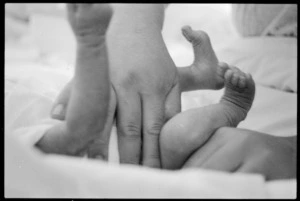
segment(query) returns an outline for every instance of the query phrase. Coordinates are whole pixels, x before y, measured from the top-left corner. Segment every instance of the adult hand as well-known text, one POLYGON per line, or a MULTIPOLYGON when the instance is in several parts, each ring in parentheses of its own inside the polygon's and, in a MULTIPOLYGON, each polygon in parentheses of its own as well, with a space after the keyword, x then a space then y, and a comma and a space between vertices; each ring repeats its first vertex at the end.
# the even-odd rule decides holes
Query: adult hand
POLYGON ((178 82, 178 76, 176 68, 165 46, 161 33, 164 9, 163 5, 122 4, 114 6, 114 13, 107 36, 108 51, 110 60, 110 71, 112 84, 116 93, 117 99, 117 122, 118 140, 120 159, 121 163, 139 164, 142 160, 142 165, 153 167, 160 167, 159 137, 161 129, 166 120, 180 111, 180 90, 178 82))
POLYGON ((297 147, 297 136, 289 137, 282 137, 274 136, 250 130, 226 127, 222 127, 215 132, 202 146, 189 157, 183 166, 184 168, 195 167, 232 172, 257 173, 264 175, 267 180, 294 178, 296 177, 297 147))

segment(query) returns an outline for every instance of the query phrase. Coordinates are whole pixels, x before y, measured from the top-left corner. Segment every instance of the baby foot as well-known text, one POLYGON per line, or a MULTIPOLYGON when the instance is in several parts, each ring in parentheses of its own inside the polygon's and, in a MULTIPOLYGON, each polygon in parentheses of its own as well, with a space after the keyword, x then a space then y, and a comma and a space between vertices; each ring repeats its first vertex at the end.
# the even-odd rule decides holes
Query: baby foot
POLYGON ((68 19, 76 38, 78 42, 92 45, 96 45, 100 42, 102 38, 101 36, 105 36, 106 31, 108 27, 112 13, 111 7, 107 4, 68 4, 68 19))
POLYGON ((194 151, 200 148, 212 135, 218 128, 227 126, 228 127, 236 127, 240 121, 244 120, 253 102, 255 91, 255 87, 253 79, 249 74, 245 74, 235 67, 228 67, 228 68, 224 75, 225 85, 225 92, 219 103, 206 106, 195 109, 191 109, 178 114, 167 122, 162 129, 160 137, 160 147, 162 164, 163 168, 172 169, 179 169, 194 151))
POLYGON ((205 89, 219 89, 223 88, 224 84, 224 74, 228 67, 222 63, 219 63, 211 44, 209 36, 205 32, 201 31, 196 31, 192 30, 190 26, 184 26, 182 29, 182 33, 189 42, 192 43, 195 57, 194 62, 190 67, 191 74, 192 74, 195 80, 195 84, 199 86, 198 88, 205 89))
POLYGON ((255 84, 250 74, 246 74, 242 72, 242 71, 235 67, 230 66, 226 72, 224 76, 225 82, 225 92, 223 96, 220 101, 220 103, 229 106, 230 109, 227 110, 231 111, 227 113, 229 122, 229 126, 237 126, 239 122, 245 119, 252 105, 255 94, 255 84))

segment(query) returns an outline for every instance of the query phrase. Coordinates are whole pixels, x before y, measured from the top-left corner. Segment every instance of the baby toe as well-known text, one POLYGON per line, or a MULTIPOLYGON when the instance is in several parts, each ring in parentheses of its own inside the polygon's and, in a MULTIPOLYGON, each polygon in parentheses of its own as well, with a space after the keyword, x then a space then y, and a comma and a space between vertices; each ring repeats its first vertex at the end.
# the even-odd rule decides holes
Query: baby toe
POLYGON ((192 42, 194 37, 194 35, 193 37, 194 33, 191 27, 187 25, 181 28, 182 32, 182 33, 186 39, 190 42, 192 42))
POLYGON ((230 69, 228 69, 225 73, 224 77, 225 81, 226 82, 230 82, 231 79, 233 75, 233 71, 230 69))
POLYGON ((245 88, 246 86, 246 77, 242 76, 241 76, 238 83, 238 87, 241 88, 245 88))
POLYGON ((245 75, 246 79, 246 87, 249 88, 253 88, 254 90, 255 86, 255 83, 251 75, 251 74, 248 73, 245 75))
POLYGON ((224 67, 229 68, 229 65, 225 62, 218 62, 218 63, 220 67, 223 67, 226 68, 224 67))
POLYGON ((247 73, 245 73, 245 76, 247 80, 252 80, 252 78, 251 74, 247 73))
POLYGON ((232 67, 231 67, 234 73, 235 72, 237 74, 241 74, 242 72, 240 69, 234 66, 232 67))
POLYGON ((185 26, 182 28, 182 32, 186 39, 190 42, 195 46, 198 46, 202 44, 202 43, 209 42, 210 40, 208 34, 206 32, 199 30, 194 30, 189 26, 185 26))
POLYGON ((239 81, 239 77, 241 77, 236 73, 234 72, 231 80, 231 84, 235 86, 237 86, 239 81))
POLYGON ((219 62, 218 65, 223 71, 226 71, 229 67, 229 65, 227 63, 223 62, 219 62))

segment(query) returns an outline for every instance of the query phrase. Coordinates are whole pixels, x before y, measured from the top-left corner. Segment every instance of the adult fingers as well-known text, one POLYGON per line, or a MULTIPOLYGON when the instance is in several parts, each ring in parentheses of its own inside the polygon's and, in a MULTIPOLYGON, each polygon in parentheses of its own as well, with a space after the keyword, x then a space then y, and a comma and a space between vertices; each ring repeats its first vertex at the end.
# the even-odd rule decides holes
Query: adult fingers
POLYGON ((67 83, 59 94, 54 103, 51 110, 51 118, 60 120, 64 120, 65 118, 68 103, 71 96, 72 83, 72 79, 71 81, 67 83))
POLYGON ((160 158, 159 143, 159 137, 161 129, 164 123, 164 106, 165 101, 163 97, 162 96, 156 95, 142 97, 143 107, 143 165, 150 167, 155 167, 160 168, 161 166, 160 158))
POLYGON ((179 84, 176 84, 172 89, 168 95, 166 100, 165 103, 165 122, 167 121, 181 111, 181 92, 179 84))
POLYGON ((104 130, 100 133, 99 134, 98 138, 89 146, 88 151, 88 157, 90 158, 94 158, 102 160, 108 160, 108 156, 109 142, 111 132, 113 124, 115 114, 116 106, 116 96, 114 91, 112 87, 111 86, 110 99, 110 103, 108 111, 108 117, 105 124, 104 130))
POLYGON ((117 124, 118 142, 120 162, 122 163, 135 164, 140 164, 141 150, 141 102, 140 98, 136 93, 132 92, 133 93, 127 92, 117 92, 118 101, 117 110, 117 124))

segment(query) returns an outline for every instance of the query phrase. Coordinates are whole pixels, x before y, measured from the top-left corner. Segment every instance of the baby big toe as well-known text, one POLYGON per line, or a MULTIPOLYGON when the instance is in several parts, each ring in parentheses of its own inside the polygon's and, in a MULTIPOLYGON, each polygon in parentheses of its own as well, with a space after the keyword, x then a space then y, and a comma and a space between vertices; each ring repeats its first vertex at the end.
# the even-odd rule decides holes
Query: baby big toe
POLYGON ((195 33, 194 32, 190 26, 186 25, 187 26, 182 27, 182 33, 187 40, 192 43, 195 37, 195 33))
POLYGON ((224 72, 227 70, 228 70, 229 66, 227 63, 223 62, 219 62, 218 65, 224 72))
POLYGON ((196 47, 200 48, 198 46, 207 41, 207 42, 209 41, 209 37, 205 32, 200 30, 196 31, 195 31, 189 26, 185 26, 182 28, 182 32, 185 38, 194 45, 194 49, 196 47))
POLYGON ((234 72, 230 69, 228 69, 225 73, 224 78, 226 83, 230 83, 231 80, 233 76, 234 72))

